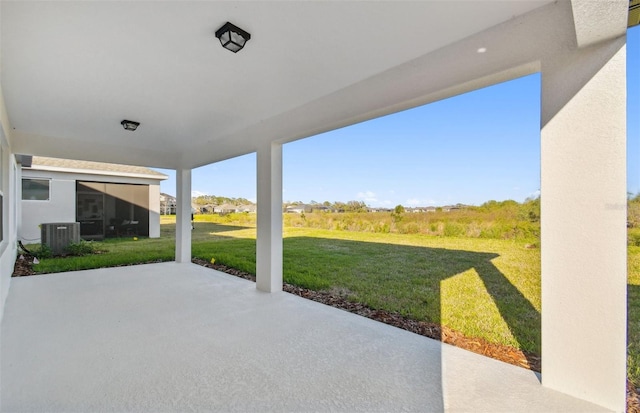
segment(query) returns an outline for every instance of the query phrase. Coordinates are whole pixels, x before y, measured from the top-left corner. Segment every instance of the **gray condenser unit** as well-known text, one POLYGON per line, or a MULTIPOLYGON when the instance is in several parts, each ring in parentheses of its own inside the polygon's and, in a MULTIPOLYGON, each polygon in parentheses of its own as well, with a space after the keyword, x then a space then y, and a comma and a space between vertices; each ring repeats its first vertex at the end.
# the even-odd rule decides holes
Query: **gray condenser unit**
POLYGON ((48 245, 54 255, 58 255, 62 254, 67 246, 72 243, 76 243, 80 242, 80 223, 76 222, 70 223, 45 223, 41 224, 41 243, 48 245))

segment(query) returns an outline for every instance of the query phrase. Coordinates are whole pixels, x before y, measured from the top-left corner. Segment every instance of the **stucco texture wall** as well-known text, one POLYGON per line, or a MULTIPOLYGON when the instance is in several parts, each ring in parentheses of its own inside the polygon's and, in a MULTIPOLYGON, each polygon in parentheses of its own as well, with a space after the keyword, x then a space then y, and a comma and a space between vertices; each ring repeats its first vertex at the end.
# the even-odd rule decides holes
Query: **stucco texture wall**
MULTIPOLYGON (((31 200, 22 200, 22 223, 19 237, 25 244, 34 243, 39 243, 41 234, 39 225, 43 223, 56 222, 76 222, 76 185, 75 180, 65 179, 61 177, 53 177, 50 181, 49 200, 45 201, 31 200)), ((49 179, 36 171, 25 170, 23 172, 23 178, 34 178, 49 179)))

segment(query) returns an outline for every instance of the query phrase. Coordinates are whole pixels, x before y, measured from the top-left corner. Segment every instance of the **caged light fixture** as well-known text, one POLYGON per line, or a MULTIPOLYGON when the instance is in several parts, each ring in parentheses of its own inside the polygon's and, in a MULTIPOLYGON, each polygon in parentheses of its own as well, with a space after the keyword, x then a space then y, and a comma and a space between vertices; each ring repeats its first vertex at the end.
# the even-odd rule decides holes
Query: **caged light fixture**
POLYGON ((129 120, 123 120, 122 119, 121 124, 125 130, 131 131, 135 131, 140 124, 141 123, 129 120))
POLYGON ((226 49, 236 53, 242 49, 251 37, 249 33, 227 21, 220 29, 215 32, 215 36, 219 39, 222 46, 226 49))

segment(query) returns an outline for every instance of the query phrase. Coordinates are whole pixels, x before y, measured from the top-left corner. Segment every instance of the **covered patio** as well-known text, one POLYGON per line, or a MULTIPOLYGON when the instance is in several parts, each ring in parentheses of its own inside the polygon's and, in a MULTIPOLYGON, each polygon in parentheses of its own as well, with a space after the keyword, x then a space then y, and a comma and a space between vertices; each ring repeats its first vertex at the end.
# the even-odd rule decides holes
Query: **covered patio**
POLYGON ((2 325, 1 372, 2 410, 7 412, 168 411, 315 411, 370 412, 412 411, 537 412, 599 412, 608 410, 541 386, 537 374, 337 309, 285 293, 258 292, 252 282, 193 264, 162 263, 138 266, 14 278, 2 325))
POLYGON ((582 411, 594 409, 557 391, 616 412, 625 409, 626 359, 626 36, 630 4, 628 0, 349 1, 147 1, 143 2, 81 1, 1 1, 0 6, 0 293, 2 377, 0 400, 2 410, 206 410, 435 410, 582 411), (531 373, 282 293, 282 146, 290 142, 534 73, 540 73, 542 380, 531 373), (10 278, 21 234, 21 162, 33 155, 173 169, 177 175, 176 263, 17 279, 10 278), (256 286, 191 265, 191 170, 248 153, 257 153, 257 220, 256 286), (237 54, 222 48, 215 34, 229 20, 252 36, 237 54))

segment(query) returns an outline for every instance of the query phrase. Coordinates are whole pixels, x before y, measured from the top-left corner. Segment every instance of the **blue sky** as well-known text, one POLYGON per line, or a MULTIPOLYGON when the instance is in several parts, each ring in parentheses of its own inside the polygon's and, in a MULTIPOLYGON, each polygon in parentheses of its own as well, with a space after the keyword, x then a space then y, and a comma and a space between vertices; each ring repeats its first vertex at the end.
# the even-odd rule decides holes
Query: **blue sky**
MULTIPOLYGON (((409 110, 287 144, 283 148, 283 197, 285 201, 317 202, 358 200, 375 207, 444 205, 458 203, 478 205, 488 200, 524 199, 538 193, 540 182, 540 74, 536 74, 409 110)), ((255 153, 195 169, 192 174, 193 195, 206 194, 256 200, 256 160, 255 153)), ((636 116, 628 120, 628 191, 634 193, 640 192, 640 26, 628 31, 627 55, 628 61, 628 113, 636 116)), ((175 172, 170 170, 159 170, 171 177, 161 184, 161 191, 175 196, 175 172)))

